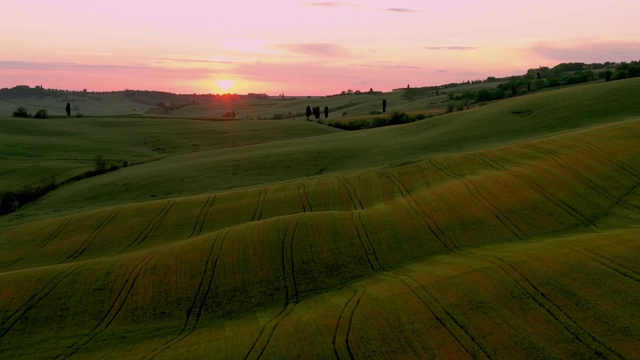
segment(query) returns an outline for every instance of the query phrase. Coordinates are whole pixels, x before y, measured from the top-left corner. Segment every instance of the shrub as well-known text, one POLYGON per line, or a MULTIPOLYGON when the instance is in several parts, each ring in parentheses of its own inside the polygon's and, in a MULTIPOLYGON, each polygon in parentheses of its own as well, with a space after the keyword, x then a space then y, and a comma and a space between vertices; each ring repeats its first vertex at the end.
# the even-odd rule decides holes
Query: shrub
POLYGON ((43 119, 48 117, 48 114, 46 109, 39 109, 34 116, 36 118, 43 119))
POLYGON ((97 155, 94 160, 94 168, 96 172, 101 173, 106 172, 107 168, 107 162, 102 155, 97 155))
POLYGON ((28 110, 24 107, 19 107, 18 109, 13 112, 13 116, 16 117, 28 117, 32 116, 28 113, 28 110))

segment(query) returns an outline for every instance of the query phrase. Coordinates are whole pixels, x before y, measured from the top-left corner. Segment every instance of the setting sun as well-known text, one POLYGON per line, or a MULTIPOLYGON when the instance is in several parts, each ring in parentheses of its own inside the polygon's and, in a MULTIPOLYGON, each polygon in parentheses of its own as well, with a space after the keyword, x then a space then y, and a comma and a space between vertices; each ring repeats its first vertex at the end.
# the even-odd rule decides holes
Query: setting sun
POLYGON ((226 80, 221 80, 217 82, 216 83, 216 84, 221 90, 226 91, 230 90, 233 86, 235 83, 234 81, 224 79, 226 80))

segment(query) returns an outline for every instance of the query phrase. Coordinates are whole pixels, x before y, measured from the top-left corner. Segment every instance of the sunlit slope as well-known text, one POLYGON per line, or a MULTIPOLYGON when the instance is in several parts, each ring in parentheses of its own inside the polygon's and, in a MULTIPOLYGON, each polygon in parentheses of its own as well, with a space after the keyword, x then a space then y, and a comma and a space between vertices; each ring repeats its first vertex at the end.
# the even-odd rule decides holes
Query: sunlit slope
POLYGON ((303 178, 414 162, 439 156, 502 146, 601 124, 640 118, 640 78, 557 90, 520 97, 473 109, 406 125, 355 132, 342 132, 330 135, 284 141, 277 141, 259 145, 227 148, 173 157, 88 180, 60 189, 25 211, 22 216, 46 213, 54 209, 64 212, 150 200, 154 198, 166 198, 210 193, 234 188, 261 185, 303 178))
POLYGON ((11 357, 29 353, 37 357, 105 355, 155 358, 190 354, 195 357, 260 357, 314 355, 321 357, 446 356, 505 357, 509 354, 614 358, 637 356, 640 327, 634 319, 640 290, 638 228, 640 169, 640 120, 611 124, 515 145, 422 161, 417 163, 235 191, 121 206, 9 228, 0 234, 0 351, 11 357))
POLYGON ((214 149, 227 148, 335 133, 339 130, 303 121, 245 121, 231 122, 198 121, 182 119, 147 118, 18 119, 0 117, 0 191, 14 190, 52 175, 62 181, 94 168, 95 156, 100 155, 111 162, 134 164, 165 158, 182 154, 214 149))

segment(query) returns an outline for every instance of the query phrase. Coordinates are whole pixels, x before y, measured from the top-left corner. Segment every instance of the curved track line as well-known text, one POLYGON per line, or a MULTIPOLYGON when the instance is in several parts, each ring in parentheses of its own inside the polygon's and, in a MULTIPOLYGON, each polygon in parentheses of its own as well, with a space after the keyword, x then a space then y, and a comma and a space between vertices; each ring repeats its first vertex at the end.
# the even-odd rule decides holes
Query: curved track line
MULTIPOLYGON (((347 339, 347 330, 342 330, 343 327, 342 322, 343 317, 345 317, 345 313, 352 313, 348 309, 351 304, 358 294, 359 290, 354 290, 352 295, 347 301, 342 309, 335 326, 332 342, 335 357, 339 360, 342 358, 353 358, 351 350, 348 346, 346 339, 347 339), (338 344, 337 339, 338 337, 345 339, 344 344, 338 344), (339 332, 344 334, 339 336, 339 332), (342 352, 342 357, 340 355, 342 352)), ((347 320, 349 324, 352 321, 347 320)))
POLYGON ((263 189, 265 188, 260 188, 259 191, 258 197, 256 202, 256 206, 254 210, 254 212, 250 221, 258 221, 262 218, 266 202, 267 190, 263 189))
POLYGON ((208 197, 199 212, 190 235, 189 238, 200 235, 202 231, 204 224, 206 221, 207 213, 209 212, 215 201, 216 196, 214 195, 208 197))
POLYGON ((630 175, 634 177, 638 180, 640 180, 640 176, 636 172, 636 170, 630 167, 623 162, 619 160, 614 158, 599 147, 594 144, 588 142, 581 139, 571 138, 570 140, 587 150, 595 154, 599 154, 601 158, 607 161, 630 175))
POLYGON ((302 204, 303 212, 311 212, 313 211, 312 206, 310 203, 307 195, 305 186, 302 184, 298 184, 298 193, 300 200, 302 204))
POLYGON ((104 229, 113 221, 120 211, 122 209, 118 208, 110 213, 108 215, 93 231, 87 238, 79 247, 75 249, 73 253, 66 258, 63 262, 69 262, 74 260, 81 256, 88 248, 91 244, 104 229))
POLYGON ((520 229, 515 223, 490 201, 489 201, 471 180, 463 176, 457 174, 450 170, 445 166, 434 159, 428 161, 446 175, 458 180, 462 183, 471 195, 490 213, 517 239, 525 239, 530 237, 520 229))
POLYGON ((562 169, 577 177, 579 179, 594 191, 604 197, 612 198, 617 200, 617 196, 611 193, 605 188, 599 185, 592 180, 587 176, 583 174, 576 168, 568 162, 558 155, 552 153, 543 149, 539 149, 532 145, 521 144, 521 146, 532 151, 549 158, 553 160, 562 169))
POLYGON ((580 253, 584 256, 601 265, 615 272, 624 277, 636 282, 640 283, 640 273, 627 268, 620 264, 608 258, 601 255, 585 249, 581 249, 572 247, 571 249, 576 251, 580 253))
POLYGON ((222 251, 222 247, 225 239, 230 230, 228 230, 217 237, 213 242, 210 249, 205 263, 205 267, 198 286, 196 293, 190 306, 187 310, 187 316, 182 328, 178 334, 159 347, 154 349, 149 355, 143 358, 154 359, 172 346, 182 341, 192 334, 197 328, 205 304, 210 292, 215 275, 219 258, 222 251))
POLYGON ((347 191, 349 195, 350 200, 354 208, 354 210, 363 210, 364 208, 362 203, 359 197, 358 196, 356 191, 352 184, 345 178, 341 176, 337 177, 338 181, 344 186, 347 191))
POLYGON ((282 243, 282 262, 283 280, 285 287, 285 303, 283 309, 263 326, 258 336, 243 359, 261 359, 275 332, 280 323, 292 312, 299 301, 299 296, 295 274, 293 251, 293 243, 297 230, 299 217, 290 220, 283 236, 282 243), (287 280, 287 277, 291 278, 290 284, 287 280), (291 285, 291 292, 289 288, 291 285))
POLYGON ((393 272, 385 272, 379 261, 374 247, 362 222, 360 217, 356 223, 355 217, 352 217, 361 244, 371 267, 377 274, 388 277, 400 282, 411 291, 414 295, 425 307, 428 311, 470 357, 477 358, 483 356, 490 359, 491 357, 470 332, 418 281, 408 275, 400 274, 393 272), (362 239, 362 234, 364 234, 366 241, 362 239))
MULTIPOLYGON (((507 171, 506 173, 524 184, 561 210, 571 217, 588 230, 593 231, 597 231, 598 227, 596 224, 563 200, 552 194, 533 181, 524 176, 520 175, 513 171, 507 171)), ((484 157, 486 161, 492 162, 498 166, 495 162, 484 155, 477 155, 484 157)))
POLYGON ((9 243, 15 239, 16 235, 14 234, 13 234, 7 238, 3 239, 5 240, 0 241, 0 246, 5 245, 3 244, 9 243))
POLYGON ((491 359, 491 357, 470 332, 428 291, 424 285, 408 275, 400 274, 393 272, 386 272, 381 274, 393 278, 405 285, 424 306, 434 318, 449 334, 462 349, 472 358, 486 358, 491 359))
POLYGON ((4 265, 0 269, 4 269, 19 262, 37 251, 43 248, 51 242, 60 235, 60 234, 66 227, 70 223, 71 219, 65 219, 52 233, 39 244, 34 248, 29 251, 23 255, 4 265))
POLYGON ((62 271, 49 280, 45 286, 29 298, 26 302, 0 323, 0 340, 16 325, 21 318, 37 305, 52 292, 55 290, 58 285, 78 269, 75 267, 68 269, 62 271))
POLYGON ((640 139, 640 135, 637 134, 631 130, 625 128, 621 126, 611 126, 611 128, 624 132, 636 138, 640 139))
POLYGON ((380 175, 386 178, 393 183, 409 206, 409 207, 425 224, 436 239, 448 250, 458 249, 457 244, 443 232, 437 223, 420 205, 413 197, 407 187, 395 176, 389 173, 379 172, 380 175))
POLYGON ((581 344, 592 350, 597 357, 605 359, 612 357, 623 359, 623 356, 613 349, 605 344, 581 326, 566 312, 556 304, 521 272, 511 264, 500 258, 495 257, 496 260, 486 259, 484 260, 497 267, 506 275, 511 279, 541 308, 571 335, 575 339, 581 344))
POLYGON ((141 260, 127 276, 116 297, 106 313, 92 330, 66 349, 63 353, 58 355, 55 359, 72 357, 78 351, 92 341, 96 337, 105 331, 111 324, 119 314, 131 293, 143 269, 155 255, 154 253, 149 253, 141 260))
POLYGON ((175 204, 177 200, 169 200, 165 206, 161 210, 145 227, 142 231, 131 244, 130 244, 123 250, 120 252, 125 252, 129 251, 143 243, 146 239, 161 222, 175 204))

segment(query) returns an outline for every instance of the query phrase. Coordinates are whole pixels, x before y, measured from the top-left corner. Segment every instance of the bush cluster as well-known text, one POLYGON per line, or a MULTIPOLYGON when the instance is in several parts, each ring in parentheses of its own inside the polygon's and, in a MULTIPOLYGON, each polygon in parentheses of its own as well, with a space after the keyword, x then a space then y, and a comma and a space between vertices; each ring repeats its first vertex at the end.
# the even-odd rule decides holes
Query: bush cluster
POLYGON ((420 114, 414 116, 410 116, 403 112, 395 112, 385 117, 375 117, 370 121, 363 119, 354 120, 347 123, 336 122, 330 123, 327 125, 344 130, 358 130, 365 129, 388 126, 404 124, 425 119, 431 117, 431 115, 427 116, 420 114))
POLYGON ((50 176, 49 178, 42 180, 35 184, 29 185, 15 191, 6 191, 0 194, 0 215, 8 214, 17 211, 22 206, 38 199, 59 186, 54 176, 50 176))

